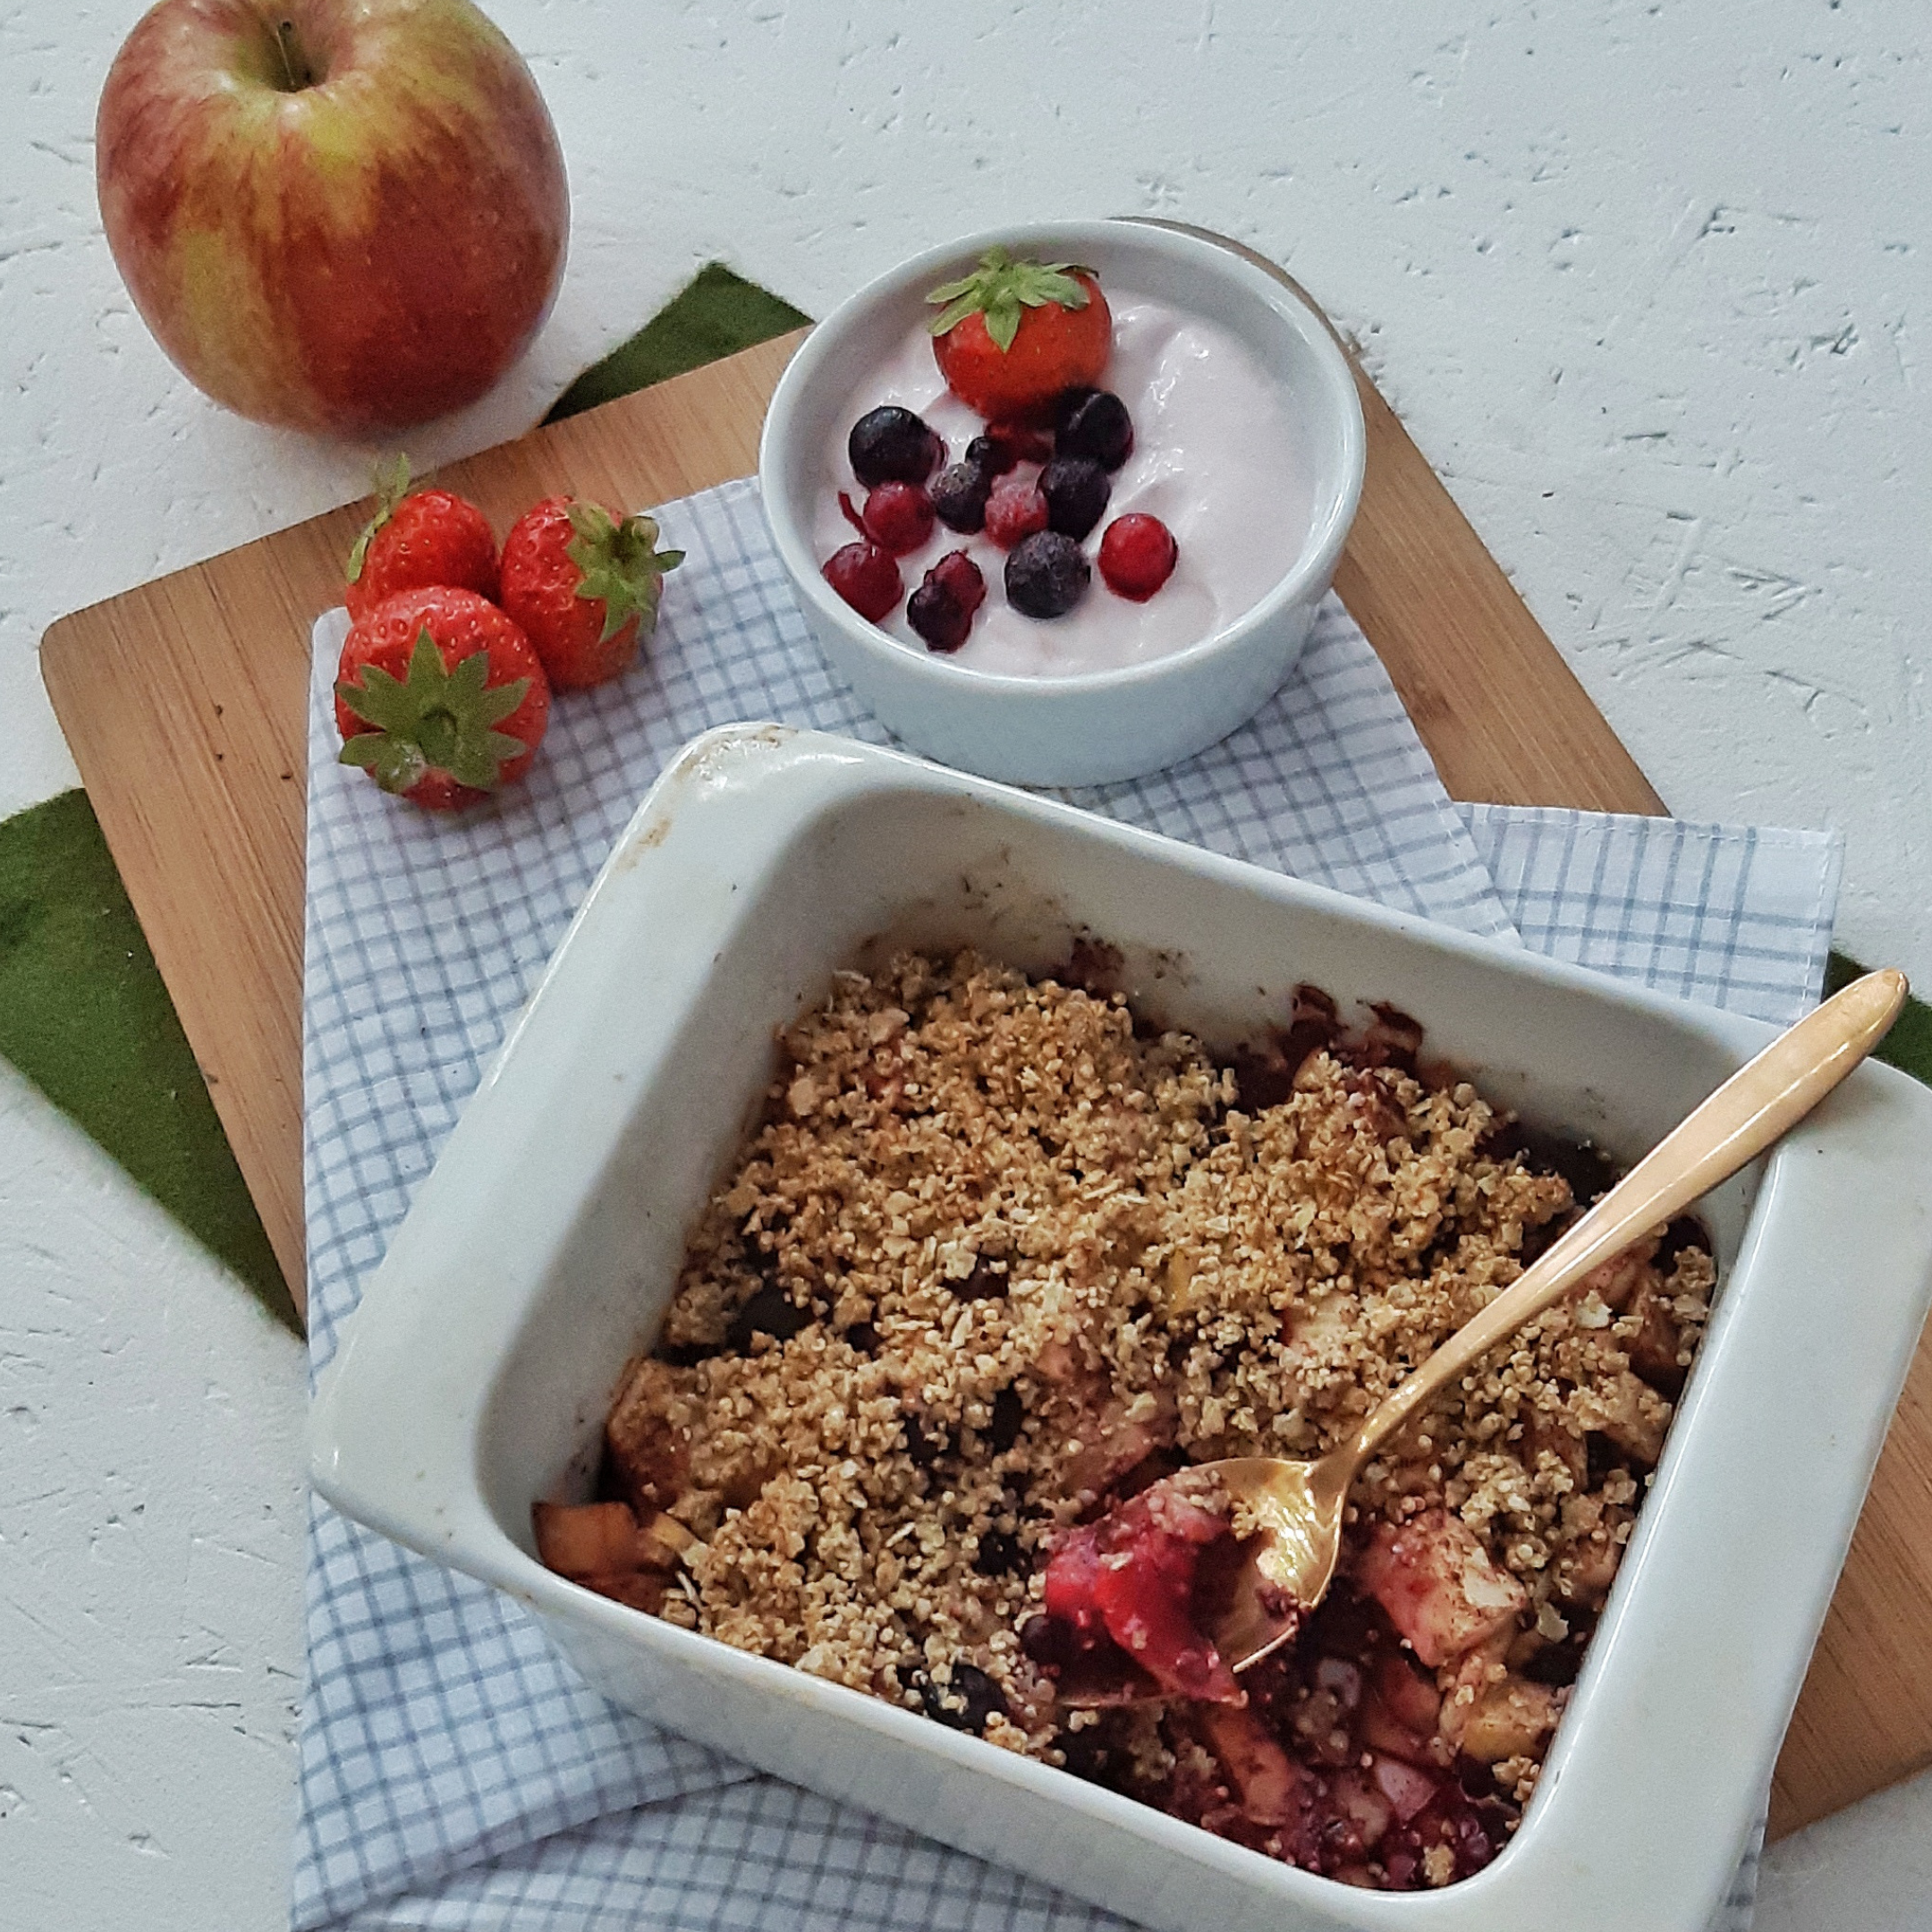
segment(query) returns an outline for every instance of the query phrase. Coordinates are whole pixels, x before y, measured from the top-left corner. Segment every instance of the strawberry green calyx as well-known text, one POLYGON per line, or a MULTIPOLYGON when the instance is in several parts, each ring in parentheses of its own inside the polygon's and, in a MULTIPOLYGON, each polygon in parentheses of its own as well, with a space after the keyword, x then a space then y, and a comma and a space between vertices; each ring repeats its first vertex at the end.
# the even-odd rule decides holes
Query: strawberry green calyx
POLYGON ((373 539, 394 515, 398 505, 410 492, 411 467, 406 453, 398 453, 388 463, 377 462, 373 473, 377 513, 360 531, 346 560, 345 581, 359 582, 366 563, 368 551, 373 539))
POLYGON ((384 791, 404 794, 432 770, 446 772, 457 783, 481 792, 496 789, 504 765, 530 749, 521 740, 493 728, 520 708, 531 685, 528 676, 487 690, 488 653, 479 649, 448 670, 426 626, 415 643, 405 679, 400 680, 373 664, 362 667, 360 682, 338 680, 335 693, 354 716, 375 728, 347 739, 339 755, 340 762, 367 769, 384 791))
POLYGON ((648 635, 655 626, 663 575, 684 561, 682 551, 657 551, 659 530, 648 515, 631 515, 617 522, 600 504, 573 502, 567 512, 574 534, 566 552, 581 574, 575 596, 606 602, 606 614, 599 642, 608 641, 633 615, 640 619, 640 631, 648 635))
POLYGON ((1071 262, 1046 264, 1011 258, 1004 247, 995 246, 986 252, 976 272, 933 289, 926 297, 927 303, 941 307, 941 313, 928 325, 934 336, 944 335, 972 314, 984 313, 987 334, 1003 352, 1010 348, 1017 334, 1023 309, 1055 303, 1067 309, 1085 309, 1090 298, 1075 275, 1095 276, 1093 269, 1071 262))

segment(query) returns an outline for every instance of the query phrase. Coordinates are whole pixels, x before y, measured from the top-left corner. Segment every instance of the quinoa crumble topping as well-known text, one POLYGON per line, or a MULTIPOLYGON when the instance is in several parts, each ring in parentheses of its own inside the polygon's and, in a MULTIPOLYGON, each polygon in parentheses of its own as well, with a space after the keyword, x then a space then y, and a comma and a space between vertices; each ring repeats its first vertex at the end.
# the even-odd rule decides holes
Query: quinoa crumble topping
POLYGON ((1054 1658, 1038 1636, 1044 1563, 1065 1530, 1182 1465, 1241 1454, 1319 1455, 1520 1271, 1574 1210, 1570 1182, 1525 1158, 1521 1134, 1469 1084, 1419 1076, 1412 1038, 1366 1052, 1335 1030, 1266 1081, 1245 1078, 1183 1033, 1142 1034, 1123 1001, 962 954, 901 956, 874 977, 840 974, 826 1002, 787 1030, 762 1123, 693 1234, 656 1352, 631 1364, 607 1423, 605 1504, 538 1512, 546 1561, 674 1623, 978 1733, 998 1745, 1102 1780, 1257 1848, 1362 1884, 1443 1885, 1495 1855, 1531 1790, 1699 1341, 1714 1281, 1710 1254, 1683 1224, 1632 1249, 1484 1361, 1368 1465, 1353 1494, 1343 1577, 1296 1648, 1244 1675, 1249 1707, 1182 1704, 1076 1712, 1056 1703, 1054 1658), (619 1544, 558 1556, 566 1520, 597 1512, 619 1544))

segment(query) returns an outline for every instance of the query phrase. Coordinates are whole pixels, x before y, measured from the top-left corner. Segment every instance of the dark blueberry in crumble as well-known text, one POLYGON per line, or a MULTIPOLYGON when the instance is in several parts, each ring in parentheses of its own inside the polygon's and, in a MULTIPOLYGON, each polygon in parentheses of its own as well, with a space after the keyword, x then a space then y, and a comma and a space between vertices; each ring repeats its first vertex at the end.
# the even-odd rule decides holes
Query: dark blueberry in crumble
POLYGON ((779 1284, 769 1282, 757 1290, 734 1315, 727 1331, 727 1346, 739 1352, 748 1352, 755 1335, 765 1334, 782 1343, 792 1339, 814 1319, 812 1312, 792 1302, 779 1284))
POLYGON ((979 1574, 988 1577, 999 1577, 1016 1573, 1025 1567, 1026 1560, 1016 1536, 993 1529, 980 1535, 973 1567, 979 1574))
POLYGON ((1004 1262, 994 1263, 983 1256, 977 1258, 970 1275, 953 1286, 953 1292, 960 1300, 970 1301, 1004 1298, 1007 1293, 1009 1284, 1008 1267, 1004 1262))
POLYGON ((996 1682, 983 1671, 970 1663, 955 1662, 951 1665, 950 1682, 942 1686, 921 1672, 914 1681, 927 1716, 947 1726, 980 1735, 991 1716, 1005 1714, 1007 1707, 996 1682))
POLYGON ((996 1454, 1003 1453, 1011 1449, 1018 1439, 1024 1419, 1023 1405, 1016 1390, 1010 1385, 998 1393, 991 1406, 991 1416, 987 1433, 989 1444, 996 1454))
POLYGON ((1021 1626, 1018 1634, 1021 1650, 1035 1662, 1050 1668, 1063 1668, 1075 1663, 1080 1653, 1080 1633, 1065 1620, 1037 1612, 1021 1626))

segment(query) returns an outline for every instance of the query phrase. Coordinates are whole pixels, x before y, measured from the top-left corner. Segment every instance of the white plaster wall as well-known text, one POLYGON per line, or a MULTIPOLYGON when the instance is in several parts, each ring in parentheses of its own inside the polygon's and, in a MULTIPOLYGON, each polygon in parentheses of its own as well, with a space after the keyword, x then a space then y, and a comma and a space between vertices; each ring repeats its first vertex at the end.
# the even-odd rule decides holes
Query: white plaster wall
MULTIPOLYGON (((1382 386, 1666 800, 1685 814, 1842 826, 1851 840, 1841 938, 1932 980, 1932 746, 1925 636, 1931 472, 1932 16, 1920 0, 1598 0, 1479 7, 1432 0, 918 5, 498 0, 491 10, 531 59, 572 166, 575 233, 564 294, 531 358, 494 398, 414 445, 424 460, 486 445, 525 427, 576 369, 635 326, 716 256, 813 310, 936 236, 1042 213, 1161 212, 1228 230, 1284 260, 1364 343, 1382 386)), ((282 1912, 299 1631, 298 1352, 84 1141, 18 1081, 0 1077, 0 1926, 269 1927, 282 1912)), ((174 374, 131 312, 98 233, 92 187, 92 102, 136 4, 0 0, 0 813, 74 782, 32 661, 39 633, 58 614, 360 493, 366 454, 255 428, 215 411, 174 374)), ((1898 1794, 1779 1853, 1763 1919, 1768 1928, 1926 1924, 1932 1790, 1898 1794)))

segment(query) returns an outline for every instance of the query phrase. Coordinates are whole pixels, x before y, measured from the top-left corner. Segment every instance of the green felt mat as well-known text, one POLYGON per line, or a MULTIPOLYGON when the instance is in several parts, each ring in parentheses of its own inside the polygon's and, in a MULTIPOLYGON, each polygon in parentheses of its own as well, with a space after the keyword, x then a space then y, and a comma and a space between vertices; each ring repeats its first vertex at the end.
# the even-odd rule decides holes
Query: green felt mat
MULTIPOLYGON (((291 1326, 297 1326, 293 1305, 85 793, 74 790, 0 824, 0 1055, 12 1061, 291 1326)), ((714 263, 641 331, 576 380, 550 413, 555 420, 803 326, 808 317, 714 263)), ((1912 1000, 1880 1055, 1932 1085, 1932 1009, 1912 1000)), ((1827 983, 1834 990, 1864 969, 1835 953, 1827 983)))
POLYGON ((807 325, 811 318, 775 296, 741 279, 721 263, 709 264, 657 317, 572 383, 545 420, 555 421, 653 385, 807 325))
POLYGON ((276 1316, 296 1327, 294 1308, 202 1078, 84 791, 73 790, 0 824, 0 1052, 81 1126, 171 1213, 250 1286, 276 1316))

